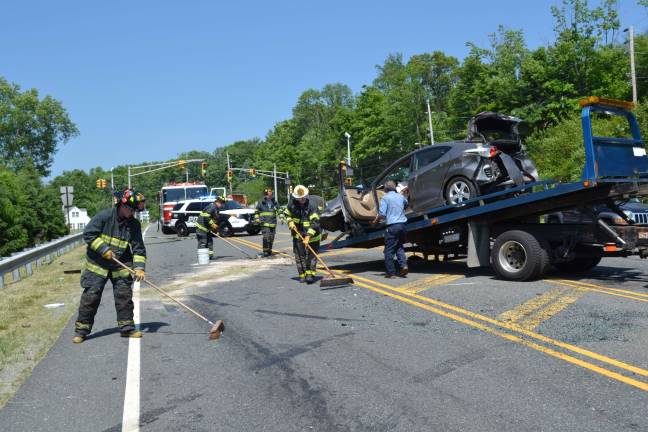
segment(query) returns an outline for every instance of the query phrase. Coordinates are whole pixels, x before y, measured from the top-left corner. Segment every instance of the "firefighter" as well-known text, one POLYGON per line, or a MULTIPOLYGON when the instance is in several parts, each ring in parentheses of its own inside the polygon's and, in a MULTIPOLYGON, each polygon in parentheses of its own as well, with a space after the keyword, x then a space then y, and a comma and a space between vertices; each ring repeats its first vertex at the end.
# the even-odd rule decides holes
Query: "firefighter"
POLYGON ((196 236, 199 249, 208 247, 210 259, 214 259, 213 252, 213 241, 214 233, 218 233, 218 223, 220 216, 219 212, 223 207, 226 200, 224 197, 220 196, 215 199, 214 203, 210 204, 202 210, 196 222, 196 236))
POLYGON ((263 243, 263 253, 258 255, 261 257, 268 257, 272 256, 272 248, 275 236, 277 223, 278 209, 277 203, 274 199, 272 189, 269 188, 264 190, 264 197, 258 204, 256 208, 255 219, 256 222, 262 224, 263 243))
POLYGON ((91 331, 106 281, 110 278, 113 288, 118 327, 122 337, 141 338, 143 333, 136 329, 133 317, 132 285, 133 279, 130 272, 113 261, 113 257, 134 269, 136 280, 143 280, 145 275, 146 251, 142 236, 140 221, 134 218, 135 212, 144 209, 145 199, 143 195, 132 190, 128 189, 117 195, 118 201, 113 208, 103 210, 93 217, 84 230, 83 239, 88 244, 85 267, 80 280, 83 291, 81 296, 73 343, 82 343, 91 331))
POLYGON ((313 253, 307 246, 308 245, 316 252, 318 251, 321 237, 320 230, 320 217, 317 207, 314 203, 309 201, 309 189, 302 185, 297 185, 293 191, 292 198, 285 211, 286 220, 293 236, 293 250, 299 275, 299 281, 311 284, 315 282, 316 270, 316 259, 313 253), (303 240, 297 235, 295 231, 299 232, 303 238, 303 240))

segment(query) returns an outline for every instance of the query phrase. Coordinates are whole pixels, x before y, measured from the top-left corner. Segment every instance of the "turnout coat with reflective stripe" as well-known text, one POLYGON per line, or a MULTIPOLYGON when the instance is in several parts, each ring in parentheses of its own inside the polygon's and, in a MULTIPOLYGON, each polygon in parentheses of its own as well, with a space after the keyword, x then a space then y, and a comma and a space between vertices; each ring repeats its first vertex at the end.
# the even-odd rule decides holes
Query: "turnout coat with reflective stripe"
POLYGON ((276 227, 278 211, 277 202, 273 199, 269 199, 265 196, 257 205, 256 209, 255 220, 261 222, 262 226, 272 228, 276 227))
POLYGON ((112 250, 116 258, 125 263, 132 263, 135 269, 144 269, 146 262, 146 249, 143 241, 140 222, 134 218, 120 220, 117 214, 117 207, 103 210, 93 217, 84 230, 83 236, 84 241, 88 244, 86 258, 86 269, 105 277, 109 270, 118 273, 125 272, 124 276, 128 275, 127 271, 123 269, 115 262, 106 260, 101 256, 108 249, 112 250))
POLYGON ((198 217, 196 221, 196 229, 208 233, 210 230, 217 231, 219 221, 220 217, 220 213, 218 208, 215 203, 211 203, 202 210, 198 217))
MULTIPOLYGON (((288 222, 292 220, 296 225, 296 227, 302 236, 311 236, 310 242, 318 242, 321 238, 320 217, 318 209, 315 203, 308 201, 302 206, 292 200, 285 210, 285 217, 288 222)), ((296 237, 293 231, 292 236, 296 237)))

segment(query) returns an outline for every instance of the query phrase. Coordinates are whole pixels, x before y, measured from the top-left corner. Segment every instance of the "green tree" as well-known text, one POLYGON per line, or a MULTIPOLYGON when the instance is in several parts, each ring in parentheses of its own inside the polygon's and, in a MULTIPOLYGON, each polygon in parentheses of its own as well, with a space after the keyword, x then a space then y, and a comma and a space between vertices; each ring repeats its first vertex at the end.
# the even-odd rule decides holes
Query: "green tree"
POLYGON ((49 175, 49 169, 52 163, 54 154, 59 144, 67 141, 78 134, 78 130, 59 101, 47 96, 40 99, 37 89, 32 89, 21 92, 18 85, 8 83, 5 79, 0 78, 0 158, 15 169, 32 162, 41 175, 49 175))

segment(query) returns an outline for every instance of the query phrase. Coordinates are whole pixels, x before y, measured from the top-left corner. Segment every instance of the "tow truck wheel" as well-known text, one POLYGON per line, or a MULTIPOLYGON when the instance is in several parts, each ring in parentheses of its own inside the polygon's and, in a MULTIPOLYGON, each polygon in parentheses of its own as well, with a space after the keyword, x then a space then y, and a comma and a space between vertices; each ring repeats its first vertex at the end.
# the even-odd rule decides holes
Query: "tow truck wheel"
POLYGON ((498 276, 505 280, 524 281, 541 277, 545 272, 549 262, 548 253, 539 240, 531 234, 524 231, 514 230, 500 234, 495 241, 491 250, 491 263, 493 268, 498 276))
POLYGON ((562 272, 573 273, 578 273, 587 271, 597 266, 601 262, 602 257, 598 256, 581 256, 569 261, 557 263, 554 263, 554 265, 558 270, 562 272))
POLYGON ((477 197, 477 190, 473 182, 466 178, 461 176, 452 179, 447 183, 444 189, 444 195, 446 199, 446 203, 449 205, 458 204, 473 198, 477 197))

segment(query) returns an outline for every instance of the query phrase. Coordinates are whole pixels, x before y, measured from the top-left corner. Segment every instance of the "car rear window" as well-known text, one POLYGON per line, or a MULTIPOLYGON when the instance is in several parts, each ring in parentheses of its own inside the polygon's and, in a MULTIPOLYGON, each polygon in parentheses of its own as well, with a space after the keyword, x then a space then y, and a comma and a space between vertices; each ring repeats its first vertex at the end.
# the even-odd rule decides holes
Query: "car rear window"
POLYGON ((175 204, 173 208, 173 211, 177 211, 181 209, 184 204, 184 202, 180 202, 180 203, 175 204))
POLYGON ((201 211, 203 208, 203 203, 199 202, 192 202, 194 203, 190 203, 187 207, 187 211, 201 211))

